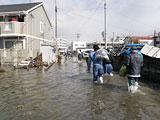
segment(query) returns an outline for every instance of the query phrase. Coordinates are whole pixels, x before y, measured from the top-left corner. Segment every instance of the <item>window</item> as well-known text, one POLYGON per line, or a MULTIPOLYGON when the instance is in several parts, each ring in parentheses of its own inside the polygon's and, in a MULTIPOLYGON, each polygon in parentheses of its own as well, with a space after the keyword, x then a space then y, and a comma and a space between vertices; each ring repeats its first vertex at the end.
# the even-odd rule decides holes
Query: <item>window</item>
POLYGON ((23 49, 23 41, 16 41, 15 44, 15 48, 18 49, 23 49))
POLYGON ((84 47, 84 44, 82 44, 80 45, 84 47))
POLYGON ((44 33, 44 23, 42 22, 40 22, 40 33, 44 33))
POLYGON ((20 15, 22 16, 18 16, 18 22, 24 22, 24 16, 20 15))
POLYGON ((0 16, 0 22, 3 22, 3 16, 0 16))
POLYGON ((5 48, 8 49, 13 48, 13 41, 5 41, 5 48))
POLYGON ((18 18, 15 16, 8 16, 8 19, 6 16, 6 22, 11 22, 12 20, 18 18))
POLYGON ((12 29, 12 23, 5 23, 4 26, 5 24, 4 30, 7 31, 11 31, 12 29))
POLYGON ((3 41, 4 40, 0 39, 0 49, 3 49, 3 41))

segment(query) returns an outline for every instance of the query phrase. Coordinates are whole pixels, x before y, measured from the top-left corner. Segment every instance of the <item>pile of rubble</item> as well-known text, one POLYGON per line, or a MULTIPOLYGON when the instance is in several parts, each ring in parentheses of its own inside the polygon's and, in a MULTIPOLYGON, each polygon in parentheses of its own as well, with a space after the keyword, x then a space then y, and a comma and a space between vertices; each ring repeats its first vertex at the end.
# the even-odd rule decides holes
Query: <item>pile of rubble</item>
POLYGON ((49 66, 47 62, 43 62, 42 60, 42 56, 40 55, 38 56, 34 59, 27 59, 23 61, 22 61, 16 66, 17 65, 13 65, 17 67, 15 68, 22 69, 20 68, 27 69, 35 67, 38 67, 39 68, 44 66, 47 67, 49 66))
POLYGON ((0 72, 4 72, 6 71, 2 68, 0 68, 0 72))

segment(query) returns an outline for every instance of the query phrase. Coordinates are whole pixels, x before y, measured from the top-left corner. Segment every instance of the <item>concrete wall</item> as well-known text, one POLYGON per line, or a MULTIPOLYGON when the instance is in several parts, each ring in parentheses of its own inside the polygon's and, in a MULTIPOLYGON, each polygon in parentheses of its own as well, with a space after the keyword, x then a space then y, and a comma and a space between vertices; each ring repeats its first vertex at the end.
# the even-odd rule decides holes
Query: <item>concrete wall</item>
POLYGON ((119 71, 123 63, 123 57, 121 56, 114 56, 113 59, 114 57, 114 61, 112 65, 113 67, 114 72, 115 71, 119 71))
POLYGON ((23 60, 26 59, 27 52, 26 51, 26 50, 11 49, 7 49, 5 50, 0 50, 0 62, 3 63, 18 63, 23 60))
POLYGON ((21 22, 14 21, 10 22, 0 22, 1 30, 1 34, 26 34, 26 26, 24 22, 21 22), (10 26, 11 29, 10 30, 6 30, 7 27, 5 26, 10 26))
POLYGON ((51 63, 56 62, 56 55, 53 51, 53 47, 52 47, 48 45, 42 45, 42 61, 44 62, 51 63))
POLYGON ((160 66, 159 68, 160 64, 160 59, 158 58, 154 58, 144 55, 144 67, 143 65, 141 76, 142 74, 142 79, 145 81, 151 82, 155 82, 160 83, 160 66))

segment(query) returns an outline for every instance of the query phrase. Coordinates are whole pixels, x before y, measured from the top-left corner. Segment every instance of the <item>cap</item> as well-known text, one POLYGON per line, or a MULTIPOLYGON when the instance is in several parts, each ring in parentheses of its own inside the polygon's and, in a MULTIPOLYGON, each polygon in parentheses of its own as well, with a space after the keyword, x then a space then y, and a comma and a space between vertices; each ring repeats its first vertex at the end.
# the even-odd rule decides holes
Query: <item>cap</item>
POLYGON ((131 50, 137 50, 137 48, 138 47, 135 46, 131 47, 131 50))

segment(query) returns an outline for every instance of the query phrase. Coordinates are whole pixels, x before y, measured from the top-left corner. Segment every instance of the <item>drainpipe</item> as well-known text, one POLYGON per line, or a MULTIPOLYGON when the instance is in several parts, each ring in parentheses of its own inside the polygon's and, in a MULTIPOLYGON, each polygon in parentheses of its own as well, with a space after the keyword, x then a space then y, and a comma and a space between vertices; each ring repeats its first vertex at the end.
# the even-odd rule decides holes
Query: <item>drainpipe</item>
MULTIPOLYGON (((0 59, 0 66, 1 68, 2 57, 2 53, 0 51, 0 56, 1 54, 0 59)), ((0 37, 1 35, 1 25, 0 27, 0 37)))
POLYGON ((29 18, 28 17, 28 13, 26 16, 26 21, 27 33, 27 37, 26 35, 27 41, 26 45, 27 49, 26 47, 27 51, 27 59, 28 57, 28 51, 29 53, 28 46, 28 22, 29 18))

